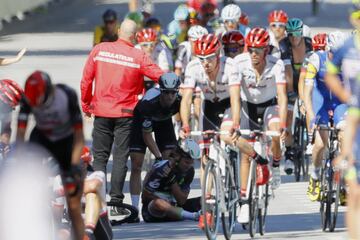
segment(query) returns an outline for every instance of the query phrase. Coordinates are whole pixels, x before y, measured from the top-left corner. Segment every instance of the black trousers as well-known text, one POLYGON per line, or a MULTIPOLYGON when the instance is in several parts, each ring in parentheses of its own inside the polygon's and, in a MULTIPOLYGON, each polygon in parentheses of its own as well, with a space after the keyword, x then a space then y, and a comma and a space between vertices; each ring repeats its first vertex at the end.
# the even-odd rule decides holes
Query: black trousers
POLYGON ((95 171, 103 171, 106 175, 106 169, 113 145, 113 165, 112 170, 110 195, 112 200, 122 201, 124 199, 123 188, 127 171, 127 162, 129 155, 129 147, 132 119, 133 118, 115 118, 95 117, 92 137, 93 135, 93 156, 94 158, 93 167, 95 171))

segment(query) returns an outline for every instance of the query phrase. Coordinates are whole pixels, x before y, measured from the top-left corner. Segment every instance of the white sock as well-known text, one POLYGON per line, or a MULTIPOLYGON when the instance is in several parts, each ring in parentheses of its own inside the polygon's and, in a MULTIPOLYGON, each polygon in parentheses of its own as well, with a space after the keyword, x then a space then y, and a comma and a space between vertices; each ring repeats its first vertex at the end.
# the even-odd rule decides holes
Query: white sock
POLYGON ((184 210, 182 210, 181 215, 184 220, 196 220, 197 216, 197 212, 191 212, 184 210))
POLYGON ((131 195, 132 206, 136 207, 138 210, 139 206, 139 201, 140 195, 131 195))
POLYGON ((318 180, 320 175, 320 170, 322 169, 318 168, 313 168, 315 169, 311 172, 311 176, 314 180, 318 180))

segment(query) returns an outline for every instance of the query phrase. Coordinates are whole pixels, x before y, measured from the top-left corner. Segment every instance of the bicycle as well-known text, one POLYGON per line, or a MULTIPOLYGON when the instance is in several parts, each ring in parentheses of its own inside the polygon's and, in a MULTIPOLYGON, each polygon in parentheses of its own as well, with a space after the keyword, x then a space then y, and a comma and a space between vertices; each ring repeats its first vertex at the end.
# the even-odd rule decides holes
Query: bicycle
POLYGON ((204 221, 205 231, 207 238, 211 240, 216 238, 218 231, 221 212, 221 218, 224 236, 227 240, 231 239, 232 233, 234 229, 236 220, 236 208, 240 198, 239 194, 240 188, 240 181, 238 172, 240 165, 239 160, 239 155, 232 152, 231 157, 228 156, 231 151, 237 151, 234 148, 226 147, 218 141, 218 137, 222 134, 228 134, 227 130, 223 132, 219 131, 192 131, 191 136, 206 136, 211 139, 211 143, 209 151, 207 155, 207 160, 203 177, 202 196, 201 200, 202 206, 202 212, 205 220, 208 213, 210 213, 214 220, 209 225, 207 221, 204 221))
POLYGON ((109 201, 108 203, 107 201, 108 215, 109 219, 112 226, 119 225, 126 223, 135 223, 137 218, 138 218, 139 212, 136 207, 133 206, 125 203, 119 202, 109 201), (115 216, 111 214, 111 208, 121 209, 122 214, 120 215, 115 216))
MULTIPOLYGON (((258 222, 258 228, 260 235, 264 235, 265 231, 265 223, 269 202, 270 196, 274 196, 274 194, 269 192, 269 182, 263 185, 257 184, 257 164, 253 159, 250 164, 249 176, 248 179, 245 199, 240 200, 241 204, 249 204, 249 233, 252 239, 256 235, 257 220, 258 222)), ((255 138, 254 148, 257 153, 264 157, 268 157, 267 145, 268 147, 268 137, 276 136, 280 136, 280 133, 276 131, 247 130, 240 130, 240 135, 247 135, 255 138)), ((243 224, 243 228, 246 229, 246 224, 243 224)))
POLYGON ((322 229, 324 232, 328 228, 330 232, 333 232, 336 226, 339 205, 340 203, 340 191, 343 190, 342 169, 332 166, 332 162, 335 158, 339 150, 338 133, 341 131, 334 126, 333 116, 330 114, 329 124, 327 127, 321 126, 317 128, 314 132, 319 131, 329 131, 328 146, 328 150, 325 158, 322 162, 322 166, 320 176, 321 181, 320 188, 320 209, 322 229))
POLYGON ((294 171, 295 181, 299 183, 301 175, 302 173, 303 179, 303 180, 307 180, 308 177, 309 167, 310 162, 308 157, 305 155, 307 144, 307 138, 304 137, 307 136, 306 120, 306 116, 300 112, 300 107, 299 100, 297 100, 298 112, 298 116, 300 117, 295 117, 294 126, 294 132, 293 136, 294 140, 294 144, 293 144, 295 152, 294 163, 294 171))

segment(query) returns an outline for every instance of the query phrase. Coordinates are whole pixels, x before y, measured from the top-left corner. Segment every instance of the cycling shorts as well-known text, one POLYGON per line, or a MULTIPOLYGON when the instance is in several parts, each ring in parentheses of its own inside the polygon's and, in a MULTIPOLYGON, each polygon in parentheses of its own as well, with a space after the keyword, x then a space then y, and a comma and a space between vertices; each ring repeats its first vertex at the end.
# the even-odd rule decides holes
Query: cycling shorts
POLYGON ((322 95, 320 93, 316 88, 313 89, 312 100, 313 109, 315 116, 316 114, 316 124, 319 125, 323 125, 327 126, 329 122, 329 111, 333 111, 334 116, 333 114, 334 123, 336 127, 339 127, 345 123, 345 118, 348 108, 347 104, 343 104, 338 101, 333 101, 329 99, 328 100, 324 99, 322 95))
POLYGON ((204 100, 203 107, 203 111, 200 115, 200 125, 201 123, 200 129, 202 129, 202 131, 211 130, 219 130, 221 123, 227 121, 231 121, 232 117, 231 116, 231 112, 230 99, 228 98, 218 102, 213 102, 206 100, 204 100), (220 115, 223 114, 223 115, 222 119, 219 115, 220 115))
MULTIPOLYGON (((172 149, 177 146, 177 142, 174 127, 171 118, 163 121, 152 121, 152 128, 155 135, 155 140, 158 147, 161 152, 167 150, 172 149)), ((147 146, 146 145, 143 138, 143 131, 142 133, 143 126, 142 122, 139 118, 134 118, 133 120, 130 138, 130 149, 129 147, 130 152, 136 152, 145 154, 147 146)))
MULTIPOLYGON (((152 201, 148 202, 150 203, 143 203, 142 210, 142 216, 145 222, 163 222, 176 221, 165 216, 161 217, 162 216, 154 216, 154 214, 151 214, 151 209, 149 212, 149 207, 152 201)), ((198 198, 193 198, 187 199, 185 203, 182 207, 185 210, 191 212, 196 212, 200 211, 201 207, 201 197, 196 197, 198 198)), ((173 204, 172 202, 171 205, 175 206, 174 202, 173 204)))
MULTIPOLYGON (((276 104, 276 99, 272 99, 264 103, 259 104, 255 104, 245 101, 241 101, 241 112, 240 129, 260 130, 266 130, 271 123, 280 122, 279 113, 279 108, 276 104), (262 123, 259 124, 258 119, 261 119, 262 123)), ((244 135, 243 137, 248 140, 251 140, 251 137, 244 135)))

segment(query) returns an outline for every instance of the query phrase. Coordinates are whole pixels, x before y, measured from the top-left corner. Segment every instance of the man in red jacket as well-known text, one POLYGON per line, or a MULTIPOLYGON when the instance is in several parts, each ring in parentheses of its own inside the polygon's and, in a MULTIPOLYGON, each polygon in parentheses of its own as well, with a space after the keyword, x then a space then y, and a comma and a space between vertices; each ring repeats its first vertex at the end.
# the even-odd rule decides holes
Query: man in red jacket
POLYGON ((110 194, 112 201, 122 201, 124 197, 122 191, 127 171, 126 163, 129 155, 129 139, 133 114, 133 110, 138 101, 138 96, 142 93, 144 86, 144 76, 145 76, 157 82, 163 72, 144 52, 134 47, 133 43, 135 39, 136 29, 136 23, 128 19, 122 22, 119 32, 119 39, 115 42, 107 42, 96 45, 91 52, 84 68, 81 84, 81 98, 82 108, 87 117, 94 116, 93 142, 94 170, 100 170, 106 173, 106 167, 111 151, 112 146, 114 143, 113 158, 113 163, 110 194), (93 83, 95 79, 94 90, 93 83))

